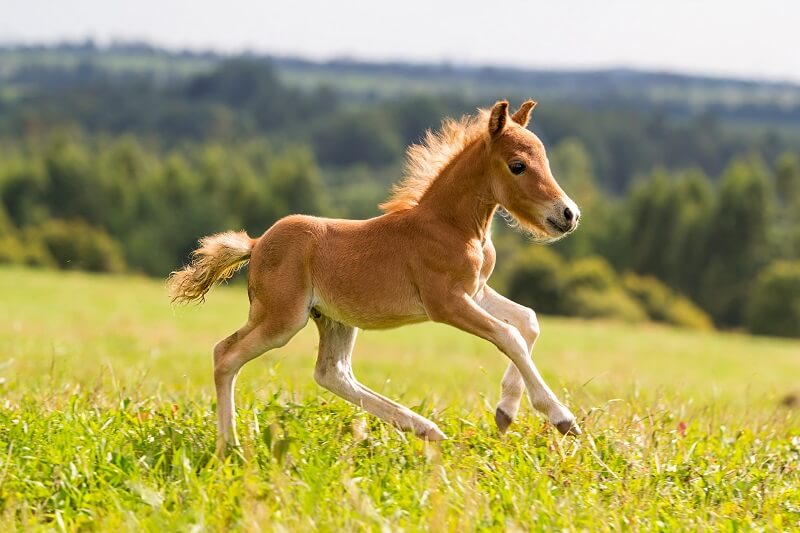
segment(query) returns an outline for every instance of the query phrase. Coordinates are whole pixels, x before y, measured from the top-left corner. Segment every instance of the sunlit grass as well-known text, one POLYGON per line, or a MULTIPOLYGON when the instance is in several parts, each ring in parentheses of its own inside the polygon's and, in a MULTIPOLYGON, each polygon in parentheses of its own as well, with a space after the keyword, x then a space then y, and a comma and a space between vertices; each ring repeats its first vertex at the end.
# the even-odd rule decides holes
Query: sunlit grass
POLYGON ((247 365, 239 381, 239 419, 243 448, 222 465, 213 458, 214 426, 210 351, 214 343, 240 326, 247 312, 247 294, 242 286, 221 287, 203 307, 170 308, 162 284, 152 280, 4 269, 0 277, 0 527, 164 529, 256 529, 400 529, 550 528, 733 529, 741 525, 785 530, 800 527, 800 426, 795 412, 781 402, 798 389, 800 343, 733 334, 697 333, 660 327, 542 318, 543 335, 534 357, 545 377, 581 418, 585 436, 564 440, 528 408, 506 437, 497 435, 491 416, 506 360, 488 343, 431 323, 390 331, 362 333, 355 354, 355 372, 368 385, 433 418, 451 440, 430 446, 399 432, 317 388, 311 378, 317 341, 312 325, 282 350, 247 365))

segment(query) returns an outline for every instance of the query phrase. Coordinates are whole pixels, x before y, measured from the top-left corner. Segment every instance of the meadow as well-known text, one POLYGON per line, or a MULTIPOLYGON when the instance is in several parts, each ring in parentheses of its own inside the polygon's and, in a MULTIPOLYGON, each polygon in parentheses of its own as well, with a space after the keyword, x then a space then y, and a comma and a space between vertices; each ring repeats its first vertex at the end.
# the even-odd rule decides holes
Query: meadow
POLYGON ((736 333, 696 332, 653 325, 540 317, 543 332, 534 357, 549 384, 579 417, 584 433, 580 438, 562 437, 526 405, 506 436, 497 434, 492 418, 506 360, 492 345, 435 323, 361 334, 354 356, 355 373, 365 384, 433 419, 451 439, 430 445, 392 428, 317 387, 312 379, 317 337, 312 323, 287 346, 247 365, 237 384, 240 449, 221 462, 214 455, 215 434, 210 348, 242 324, 247 312, 246 290, 240 283, 215 290, 203 307, 172 308, 161 282, 139 277, 94 275, 0 268, 0 530, 17 530, 365 530, 685 530, 800 529, 800 417, 797 410, 800 341, 759 338, 736 333))

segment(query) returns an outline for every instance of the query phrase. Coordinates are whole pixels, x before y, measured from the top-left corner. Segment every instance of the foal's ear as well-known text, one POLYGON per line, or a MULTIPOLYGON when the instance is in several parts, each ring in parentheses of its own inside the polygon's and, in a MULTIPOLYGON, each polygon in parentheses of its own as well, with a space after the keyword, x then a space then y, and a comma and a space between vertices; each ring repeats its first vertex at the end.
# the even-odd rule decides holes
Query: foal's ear
POLYGON ((502 132, 506 125, 509 117, 508 112, 509 103, 506 101, 498 101, 491 110, 489 121, 489 134, 493 137, 498 135, 502 132))
POLYGON ((523 127, 526 127, 530 119, 530 115, 532 111, 538 103, 532 100, 526 100, 520 107, 511 117, 513 121, 523 127))

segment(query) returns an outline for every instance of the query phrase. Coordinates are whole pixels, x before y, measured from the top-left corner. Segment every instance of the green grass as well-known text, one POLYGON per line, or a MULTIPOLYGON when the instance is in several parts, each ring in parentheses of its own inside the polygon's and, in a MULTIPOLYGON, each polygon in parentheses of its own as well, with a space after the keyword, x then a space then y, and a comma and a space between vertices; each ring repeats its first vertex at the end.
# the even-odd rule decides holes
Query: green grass
POLYGON ((780 402, 795 391, 800 370, 800 342, 642 326, 541 317, 543 333, 534 358, 550 384, 580 417, 585 434, 577 439, 562 438, 527 407, 507 435, 498 436, 491 418, 506 360, 490 344, 432 323, 382 332, 362 332, 354 357, 355 372, 364 383, 434 419, 451 440, 431 446, 397 431, 316 387, 311 378, 317 337, 312 326, 302 331, 288 346, 247 365, 238 382, 238 416, 243 448, 222 464, 214 458, 214 411, 210 352, 214 343, 240 326, 248 309, 243 286, 223 287, 212 293, 205 306, 174 309, 168 305, 162 284, 148 279, 0 269, 0 529, 205 530, 249 529, 328 530, 617 529, 678 530, 794 529, 800 527, 800 426, 797 413, 780 402))

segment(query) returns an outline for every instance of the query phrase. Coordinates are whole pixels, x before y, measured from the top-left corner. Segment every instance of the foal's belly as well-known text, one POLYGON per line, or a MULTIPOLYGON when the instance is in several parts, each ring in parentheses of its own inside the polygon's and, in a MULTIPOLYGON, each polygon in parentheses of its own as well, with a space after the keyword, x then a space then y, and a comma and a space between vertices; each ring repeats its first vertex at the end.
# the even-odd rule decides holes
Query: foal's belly
MULTIPOLYGON (((315 280, 312 304, 313 308, 321 314, 339 322, 364 329, 386 329, 426 321, 428 317, 413 286, 402 284, 391 284, 392 279, 378 285, 374 283, 349 283, 344 281, 350 277, 337 275, 335 280, 325 276, 315 280)), ((366 276, 376 282, 375 276, 366 276)))
POLYGON ((387 329, 427 321, 428 317, 424 310, 414 312, 402 313, 390 312, 345 306, 338 306, 321 300, 313 307, 319 313, 338 322, 363 329, 387 329))

